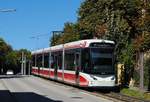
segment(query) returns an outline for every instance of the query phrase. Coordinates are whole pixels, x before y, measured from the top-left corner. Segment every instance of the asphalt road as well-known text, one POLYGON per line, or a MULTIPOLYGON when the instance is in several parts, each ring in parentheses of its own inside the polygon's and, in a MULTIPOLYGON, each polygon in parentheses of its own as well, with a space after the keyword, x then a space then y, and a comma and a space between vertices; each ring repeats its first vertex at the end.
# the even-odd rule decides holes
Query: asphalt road
POLYGON ((57 83, 52 81, 46 80, 36 77, 32 76, 28 77, 27 76, 25 77, 1 77, 0 80, 0 102, 112 102, 112 101, 96 96, 92 95, 88 93, 75 88, 69 87, 71 86, 66 86, 61 84, 57 84, 57 83))

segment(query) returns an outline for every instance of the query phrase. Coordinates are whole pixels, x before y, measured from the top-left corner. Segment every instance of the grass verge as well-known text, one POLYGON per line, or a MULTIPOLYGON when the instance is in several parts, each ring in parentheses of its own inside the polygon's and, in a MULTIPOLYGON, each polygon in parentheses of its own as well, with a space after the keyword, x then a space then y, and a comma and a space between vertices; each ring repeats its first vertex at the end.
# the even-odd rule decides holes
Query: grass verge
POLYGON ((145 93, 138 90, 136 90, 128 88, 125 88, 121 90, 121 93, 125 95, 127 95, 133 97, 142 99, 146 100, 150 100, 150 93, 145 93))

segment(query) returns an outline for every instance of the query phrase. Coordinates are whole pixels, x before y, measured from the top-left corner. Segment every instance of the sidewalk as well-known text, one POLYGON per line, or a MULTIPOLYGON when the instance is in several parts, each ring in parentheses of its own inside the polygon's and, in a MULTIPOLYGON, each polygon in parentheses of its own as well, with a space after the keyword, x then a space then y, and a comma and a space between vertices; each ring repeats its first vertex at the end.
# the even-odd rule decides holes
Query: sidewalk
POLYGON ((0 78, 0 102, 15 102, 12 100, 14 100, 12 96, 11 95, 10 91, 5 87, 2 80, 0 78))

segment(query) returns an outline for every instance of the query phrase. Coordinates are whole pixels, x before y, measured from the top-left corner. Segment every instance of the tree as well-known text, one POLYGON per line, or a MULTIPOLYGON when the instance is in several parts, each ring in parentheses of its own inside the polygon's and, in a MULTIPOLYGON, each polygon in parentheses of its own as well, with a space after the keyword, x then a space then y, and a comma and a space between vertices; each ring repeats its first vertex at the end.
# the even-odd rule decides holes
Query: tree
POLYGON ((61 39, 59 41, 63 43, 67 43, 73 41, 79 40, 80 38, 80 36, 78 30, 78 24, 68 23, 70 22, 66 23, 65 23, 64 27, 65 25, 63 32, 64 32, 61 39))
POLYGON ((21 64, 22 52, 24 52, 24 53, 26 56, 26 58, 28 64, 31 59, 31 52, 25 49, 15 50, 13 50, 11 46, 6 43, 1 37, 0 39, 0 74, 5 74, 7 71, 8 70, 10 69, 14 71, 15 74, 20 72, 21 70, 21 64))
POLYGON ((106 23, 107 18, 106 15, 107 13, 104 11, 105 7, 105 2, 109 3, 109 0, 84 0, 86 1, 82 3, 80 8, 79 11, 79 18, 78 23, 79 21, 79 27, 81 31, 81 35, 82 39, 92 38, 94 37, 98 37, 98 38, 102 37, 107 30, 106 23))
POLYGON ((11 51, 12 51, 12 50, 11 46, 6 43, 1 37, 0 39, 0 74, 4 74, 3 73, 2 71, 6 70, 6 66, 5 63, 6 59, 6 55, 11 51))
POLYGON ((21 66, 18 66, 19 62, 17 55, 17 51, 13 51, 9 52, 6 56, 6 58, 5 65, 6 67, 4 72, 6 73, 6 71, 10 69, 14 71, 15 74, 16 72, 16 70, 21 66))
POLYGON ((22 53, 23 51, 25 55, 27 59, 27 60, 31 60, 31 52, 29 50, 25 49, 21 49, 16 51, 17 52, 17 56, 21 61, 22 53))
POLYGON ((64 26, 63 33, 54 34, 52 38, 51 39, 51 44, 52 46, 60 44, 67 43, 73 41, 79 40, 80 39, 80 35, 78 29, 79 31, 78 24, 75 24, 67 22, 67 23, 64 24, 64 26))
MULTIPOLYGON (((86 36, 82 38, 92 38, 94 37, 107 39, 115 41, 116 45, 116 50, 117 60, 122 63, 125 64, 126 72, 127 73, 126 76, 131 76, 134 66, 136 63, 135 54, 137 50, 141 50, 145 51, 149 49, 150 49, 150 24, 150 11, 150 1, 145 2, 140 0, 85 0, 81 5, 80 9, 79 10, 79 19, 78 19, 80 31, 82 34, 80 35, 84 35, 86 36), (145 17, 143 17, 142 10, 145 10, 145 17)), ((127 81, 129 81, 131 77, 128 77, 127 81)))
POLYGON ((57 33, 54 33, 53 31, 53 35, 50 40, 50 46, 52 46, 60 44, 59 40, 62 36, 62 32, 60 33, 61 32, 57 33))

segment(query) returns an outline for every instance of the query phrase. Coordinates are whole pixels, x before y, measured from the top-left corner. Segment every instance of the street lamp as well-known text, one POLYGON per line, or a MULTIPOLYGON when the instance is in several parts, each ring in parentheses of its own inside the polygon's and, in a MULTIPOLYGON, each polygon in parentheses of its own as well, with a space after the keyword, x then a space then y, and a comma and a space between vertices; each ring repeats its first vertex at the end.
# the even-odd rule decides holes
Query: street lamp
POLYGON ((0 12, 15 12, 17 10, 15 9, 0 9, 0 12))

